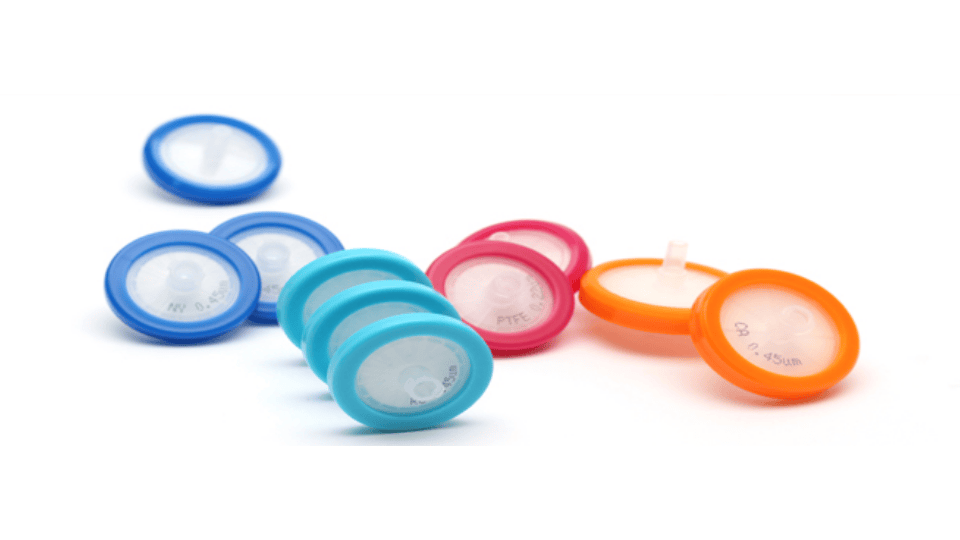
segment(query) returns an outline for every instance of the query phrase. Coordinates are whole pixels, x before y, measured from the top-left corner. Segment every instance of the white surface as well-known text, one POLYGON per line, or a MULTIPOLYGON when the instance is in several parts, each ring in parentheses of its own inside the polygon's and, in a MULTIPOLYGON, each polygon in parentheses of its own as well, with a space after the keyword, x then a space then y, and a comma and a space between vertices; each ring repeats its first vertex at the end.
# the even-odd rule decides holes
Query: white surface
POLYGON ((161 8, 95 1, 78 3, 5 3, 0 18, 0 112, 7 331, 0 388, 6 457, 4 467, 8 537, 69 537, 93 530, 100 537, 274 537, 383 535, 430 507, 430 527, 489 537, 675 538, 729 536, 944 538, 955 534, 960 366, 957 350, 956 187, 960 172, 960 44, 956 2, 811 1, 807 2, 453 2, 273 3, 261 10, 209 2, 168 2, 161 8), (606 324, 578 307, 570 326, 549 349, 496 364, 491 387, 475 407, 443 429, 392 435, 373 434, 342 414, 278 328, 248 325, 223 340, 195 347, 164 346, 137 336, 109 313, 101 286, 106 265, 119 248, 140 235, 176 227, 207 230, 240 213, 262 210, 298 213, 328 226, 349 247, 380 247, 401 253, 423 267, 474 230, 501 221, 528 217, 560 222, 582 234, 597 261, 661 255, 664 241, 683 237, 695 247, 690 259, 728 271, 762 266, 786 270, 816 281, 846 304, 862 333, 861 359, 847 380, 818 400, 788 406, 747 394, 717 377, 694 353, 688 340, 645 335, 606 324), (285 156, 280 177, 263 196, 238 206, 208 207, 171 197, 147 179, 139 154, 150 130, 173 117, 206 112, 233 115, 265 130, 285 156), (254 449, 289 443, 379 445, 505 445, 513 448, 451 453, 419 449, 391 452, 254 449))

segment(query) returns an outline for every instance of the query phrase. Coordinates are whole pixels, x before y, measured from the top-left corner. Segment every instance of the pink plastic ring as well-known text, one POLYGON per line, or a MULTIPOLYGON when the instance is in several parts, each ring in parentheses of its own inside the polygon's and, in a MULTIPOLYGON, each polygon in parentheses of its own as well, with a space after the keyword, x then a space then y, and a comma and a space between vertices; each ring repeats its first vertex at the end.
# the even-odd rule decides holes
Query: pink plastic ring
POLYGON ((517 220, 492 225, 473 233, 460 243, 461 245, 470 242, 482 240, 492 240, 505 241, 526 246, 537 251, 552 261, 561 269, 568 279, 574 292, 579 290, 581 276, 591 268, 591 258, 589 250, 584 241, 574 230, 559 224, 535 220, 517 220), (565 245, 570 254, 564 253, 562 249, 551 249, 540 242, 529 242, 529 237, 537 234, 556 239, 558 244, 565 245), (505 233, 509 236, 503 238, 497 237, 498 233, 505 233), (538 248, 538 244, 548 249, 538 248), (567 261, 566 265, 560 264, 567 261))
POLYGON ((534 250, 512 243, 481 240, 460 245, 439 256, 430 266, 426 272, 436 290, 449 299, 465 322, 477 331, 494 353, 514 353, 532 349, 545 343, 560 333, 570 321, 575 306, 567 278, 553 262, 534 250))

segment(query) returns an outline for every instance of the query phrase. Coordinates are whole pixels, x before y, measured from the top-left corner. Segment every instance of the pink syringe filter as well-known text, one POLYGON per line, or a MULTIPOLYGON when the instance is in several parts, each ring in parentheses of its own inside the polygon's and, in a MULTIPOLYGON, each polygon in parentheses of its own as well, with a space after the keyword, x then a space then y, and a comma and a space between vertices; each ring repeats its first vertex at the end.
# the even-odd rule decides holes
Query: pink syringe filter
POLYGON ((544 344, 560 333, 570 321, 573 311, 573 296, 566 277, 553 262, 532 249, 517 244, 481 240, 457 246, 438 257, 426 271, 436 290, 450 300, 464 321, 480 334, 494 353, 508 353, 526 351, 544 344))
POLYGON ((590 252, 582 238, 570 228, 554 223, 535 220, 517 220, 495 224, 475 232, 462 241, 460 245, 480 240, 489 240, 512 243, 532 249, 551 261, 565 274, 574 293, 580 288, 580 278, 591 266, 590 252))

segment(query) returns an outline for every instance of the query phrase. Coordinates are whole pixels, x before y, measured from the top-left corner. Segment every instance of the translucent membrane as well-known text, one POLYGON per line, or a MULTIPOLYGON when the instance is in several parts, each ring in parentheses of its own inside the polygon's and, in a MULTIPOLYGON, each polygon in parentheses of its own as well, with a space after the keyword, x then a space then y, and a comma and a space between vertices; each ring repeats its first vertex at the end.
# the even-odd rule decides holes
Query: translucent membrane
POLYGON ((236 302, 239 294, 239 277, 231 265, 223 258, 211 252, 184 246, 179 246, 152 250, 139 257, 130 268, 126 277, 126 288, 131 299, 144 311, 165 320, 181 322, 200 321, 217 316, 236 302))
POLYGON ((572 255, 569 245, 563 240, 554 235, 544 231, 536 230, 517 229, 519 230, 501 231, 492 234, 487 239, 491 240, 515 243, 532 249, 542 254, 561 269, 565 270, 569 266, 572 255))
POLYGON ((303 313, 303 322, 308 321, 311 315, 325 302, 338 293, 356 285, 373 281, 402 279, 393 273, 377 270, 356 270, 342 273, 331 278, 324 282, 311 293, 306 302, 303 313))
POLYGON ((460 314, 463 320, 483 330, 505 333, 520 332, 542 324, 552 312, 554 301, 548 285, 539 274, 526 265, 510 259, 494 257, 479 257, 465 261, 456 267, 448 274, 444 286, 445 294, 460 314))
POLYGON ((407 302, 385 302, 364 307, 352 313, 339 322, 331 334, 327 349, 328 357, 332 358, 336 351, 349 337, 362 328, 376 321, 396 315, 411 313, 426 313, 431 312, 423 307, 407 302))
POLYGON ((685 268, 687 244, 675 241, 670 243, 662 265, 633 265, 616 267, 604 272, 597 278, 600 285, 609 291, 628 300, 659 306, 679 308, 690 308, 700 293, 717 281, 720 277, 689 268, 685 268))
POLYGON ((433 336, 410 336, 395 340, 380 347, 367 357, 358 370, 356 380, 356 392, 361 401, 375 410, 391 413, 418 413, 440 406, 460 391, 470 375, 470 360, 463 348, 451 340, 433 336))
POLYGON ((265 171, 268 163, 267 152, 256 138, 242 130, 228 125, 212 122, 186 124, 173 130, 164 137, 159 146, 159 153, 165 166, 179 176, 198 184, 221 187, 242 184, 258 177, 265 171))
POLYGON ((839 331, 833 322, 815 302, 795 291, 766 285, 758 285, 744 288, 730 295, 724 302, 720 310, 720 320, 723 334, 737 353, 751 363, 765 370, 782 375, 799 377, 811 375, 822 371, 832 363, 838 354, 840 339, 839 331))
POLYGON ((283 286, 295 272, 308 263, 324 255, 324 250, 317 242, 305 235, 289 228, 279 227, 260 227, 244 231, 229 238, 248 254, 257 266, 261 279, 260 302, 275 303, 283 286))

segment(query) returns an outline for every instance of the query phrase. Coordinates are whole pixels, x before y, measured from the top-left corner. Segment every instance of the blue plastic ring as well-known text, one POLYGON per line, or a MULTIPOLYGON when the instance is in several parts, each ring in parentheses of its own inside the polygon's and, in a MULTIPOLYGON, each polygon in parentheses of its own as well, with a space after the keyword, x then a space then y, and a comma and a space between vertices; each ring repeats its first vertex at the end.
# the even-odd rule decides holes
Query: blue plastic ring
POLYGON ((127 325, 141 333, 174 343, 194 343, 221 335, 238 326, 247 319, 255 307, 260 294, 260 279, 255 264, 239 247, 223 239, 199 231, 173 230, 151 234, 135 240, 120 250, 108 266, 105 279, 105 289, 109 305, 115 314, 127 325), (191 247, 210 252, 229 263, 238 275, 240 289, 236 301, 221 314, 201 321, 183 322, 165 320, 148 313, 134 302, 126 287, 127 276, 134 263, 148 253, 161 248, 178 246, 191 247))
POLYGON ((392 316, 368 325, 348 338, 333 357, 329 368, 330 390, 336 402, 349 415, 358 421, 372 428, 390 431, 412 430, 428 428, 449 420, 464 412, 482 396, 492 378, 493 360, 490 350, 480 336, 463 322, 443 315, 419 313, 392 316), (419 413, 389 413, 373 409, 361 400, 356 391, 357 373, 367 357, 383 345, 405 337, 421 335, 435 336, 453 341, 463 348, 470 360, 470 372, 467 380, 457 394, 438 406, 419 413))
POLYGON ((239 120, 227 117, 214 115, 198 115, 175 119, 157 128, 149 137, 145 145, 143 153, 145 167, 151 179, 163 189, 183 198, 206 204, 232 204, 247 200, 260 194, 270 186, 278 174, 281 164, 281 158, 278 148, 268 136, 255 127, 239 120), (226 187, 221 187, 202 184, 178 174, 165 165, 160 154, 160 145, 164 138, 174 130, 186 125, 198 123, 221 123, 241 130, 252 136, 262 145, 267 157, 267 163, 263 172, 255 178, 243 183, 226 187))
POLYGON ((327 378, 330 361, 329 347, 333 332, 344 319, 361 309, 380 304, 397 302, 417 306, 428 312, 448 316, 460 321, 460 317, 453 305, 447 299, 431 288, 417 283, 395 280, 366 283, 352 287, 335 295, 314 312, 306 324, 302 340, 303 352, 309 366, 322 381, 327 382, 327 378))
MULTIPOLYGON (((266 227, 275 227, 289 229, 300 233, 316 242, 326 254, 344 250, 342 244, 334 234, 318 223, 306 218, 293 214, 278 212, 258 212, 238 216, 223 223, 212 230, 210 234, 231 241, 238 234, 254 229, 266 227)), ((258 302, 257 307, 249 318, 257 323, 277 324, 276 302, 258 302)))
POLYGON ((288 338, 297 348, 301 346, 305 323, 304 314, 308 300, 314 291, 332 278, 351 271, 368 270, 380 271, 393 275, 398 279, 431 286, 431 283, 421 269, 405 258, 395 253, 376 249, 361 248, 345 250, 329 254, 307 264, 291 277, 280 292, 276 306, 277 319, 288 338))

